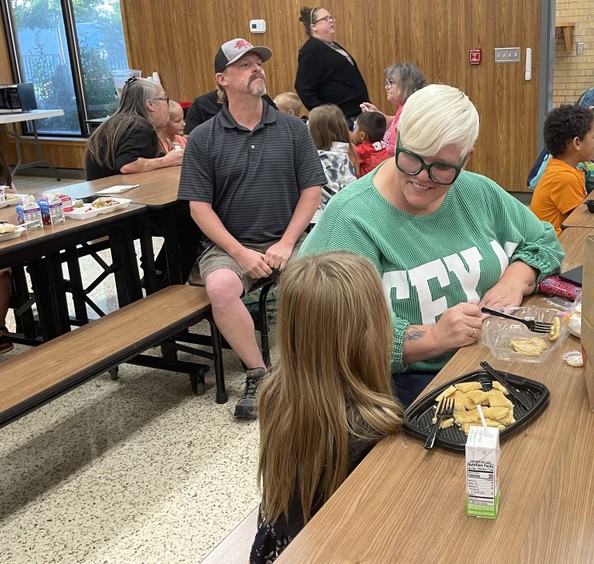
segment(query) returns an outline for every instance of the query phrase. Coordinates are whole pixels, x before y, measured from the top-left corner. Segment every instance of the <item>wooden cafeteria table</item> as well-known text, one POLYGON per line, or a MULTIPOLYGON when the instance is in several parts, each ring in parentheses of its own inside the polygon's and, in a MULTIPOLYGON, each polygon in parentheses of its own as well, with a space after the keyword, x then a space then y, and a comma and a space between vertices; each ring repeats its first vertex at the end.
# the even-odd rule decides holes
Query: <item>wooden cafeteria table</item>
POLYGON ((587 237, 594 234, 594 225, 592 228, 570 229, 563 230, 559 238, 560 243, 566 252, 562 267, 562 271, 566 271, 579 266, 583 264, 584 260, 584 251, 585 241, 587 237))
POLYGON ((565 229, 573 227, 585 228, 594 228, 594 213, 590 213, 584 202, 589 199, 594 199, 594 194, 588 194, 585 198, 583 202, 579 204, 575 210, 562 222, 562 229, 565 229))
MULTIPOLYGON (((495 360, 487 348, 478 343, 461 349, 436 377, 425 393, 460 375, 480 369, 479 362, 485 360, 497 368, 545 383, 551 393, 549 405, 540 415, 501 443, 501 496, 497 520, 468 517, 465 512, 465 452, 452 452, 438 447, 431 451, 424 450, 422 441, 402 433, 380 442, 282 554, 278 563, 435 562, 484 564, 498 562, 572 562, 592 562, 594 558, 594 454, 591 446, 594 435, 594 414, 590 413, 584 380, 584 369, 569 367, 560 357, 565 351, 580 350, 579 340, 570 335, 546 364, 510 363, 495 360)), ((581 263, 585 235, 581 238, 573 238, 568 245, 564 271, 581 263)), ((541 304, 544 297, 534 296, 528 302, 541 304)))
MULTIPOLYGON (((109 194, 96 194, 101 190, 117 185, 139 185, 120 194, 111 194, 115 197, 129 198, 133 202, 147 206, 148 213, 145 217, 145 235, 142 239, 145 271, 150 272, 154 270, 151 232, 156 229, 162 234, 165 244, 169 283, 185 283, 187 276, 183 275, 179 249, 180 241, 183 237, 178 236, 181 222, 193 224, 189 216, 187 202, 177 201, 177 196, 181 167, 164 168, 142 173, 117 175, 67 186, 62 189, 55 189, 51 191, 62 191, 74 198, 84 198, 90 196, 105 195, 109 194)), ((151 291, 159 288, 151 286, 151 277, 147 277, 147 290, 151 291)), ((196 244, 200 233, 197 232, 196 244)))
MULTIPOLYGON (((135 225, 145 210, 145 206, 138 204, 131 204, 127 209, 101 215, 82 221, 67 218, 64 223, 54 226, 46 226, 38 230, 25 231, 19 238, 0 242, 0 268, 11 267, 28 264, 36 299, 43 340, 50 339, 70 330, 70 322, 65 291, 66 285, 62 272, 62 252, 71 250, 88 241, 107 236, 114 264, 112 268, 114 272, 117 292, 120 307, 142 297, 140 283, 133 242, 134 232, 138 231, 135 225)), ((0 220, 16 223, 15 207, 0 208, 0 220)))

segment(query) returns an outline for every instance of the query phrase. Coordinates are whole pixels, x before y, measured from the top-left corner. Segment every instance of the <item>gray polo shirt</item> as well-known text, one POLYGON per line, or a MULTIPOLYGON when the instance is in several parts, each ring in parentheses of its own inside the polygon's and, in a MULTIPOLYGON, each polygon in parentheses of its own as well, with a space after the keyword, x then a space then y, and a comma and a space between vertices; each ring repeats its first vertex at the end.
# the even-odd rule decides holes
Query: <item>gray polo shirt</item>
POLYGON ((299 118, 279 112, 264 103, 262 119, 252 132, 238 124, 230 114, 226 105, 213 119, 195 128, 190 135, 185 150, 177 199, 210 203, 227 230, 239 241, 245 243, 261 243, 280 239, 289 223, 303 189, 325 184, 326 177, 316 148, 307 127, 299 118))

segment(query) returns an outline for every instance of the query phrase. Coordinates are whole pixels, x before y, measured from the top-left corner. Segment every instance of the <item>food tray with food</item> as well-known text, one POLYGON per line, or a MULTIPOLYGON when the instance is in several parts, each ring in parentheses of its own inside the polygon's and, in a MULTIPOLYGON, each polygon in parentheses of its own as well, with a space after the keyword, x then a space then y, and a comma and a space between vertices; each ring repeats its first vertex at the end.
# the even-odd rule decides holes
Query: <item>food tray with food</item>
POLYGON ((0 223, 0 242, 6 241, 18 238, 21 236, 26 229, 24 226, 19 226, 7 223, 0 223))
POLYGON ((79 220, 87 220, 95 217, 99 215, 100 211, 97 209, 93 208, 91 204, 82 204, 75 207, 70 211, 64 211, 64 216, 72 219, 79 220))
POLYGON ((22 202, 22 199, 20 195, 14 194, 5 194, 5 198, 4 201, 0 201, 0 208, 3 208, 9 206, 15 206, 22 202))
POLYGON ((530 331, 523 323, 494 316, 487 317, 483 323, 481 340, 483 344, 489 348, 496 359, 505 361, 539 363, 544 362, 548 357, 567 337, 567 316, 565 312, 552 308, 544 308, 533 306, 504 308, 502 311, 523 319, 549 323, 553 326, 550 334, 537 333, 530 331))
POLYGON ((448 393, 454 397, 456 402, 454 418, 461 421, 445 421, 437 434, 436 445, 464 452, 467 435, 462 427, 470 425, 479 425, 478 419, 474 419, 477 401, 481 404, 485 417, 492 420, 488 423, 495 426, 495 420, 500 430, 500 438, 503 440, 533 419, 548 404, 550 393, 547 387, 540 382, 498 370, 499 374, 507 381, 508 385, 519 391, 529 408, 524 407, 510 394, 505 394, 499 384, 486 371, 478 370, 453 379, 419 399, 406 410, 404 416, 404 430, 410 434, 425 440, 431 432, 440 394, 448 393), (494 389, 498 391, 489 398, 489 394, 494 389), (497 411, 504 412, 503 407, 507 407, 506 413, 497 413, 497 411), (475 389, 462 391, 466 387, 475 389), (455 388, 461 384, 461 390, 455 388))
POLYGON ((106 197, 101 197, 94 200, 91 205, 94 209, 98 210, 99 214, 111 213, 111 212, 127 208, 131 204, 131 199, 124 198, 106 197))

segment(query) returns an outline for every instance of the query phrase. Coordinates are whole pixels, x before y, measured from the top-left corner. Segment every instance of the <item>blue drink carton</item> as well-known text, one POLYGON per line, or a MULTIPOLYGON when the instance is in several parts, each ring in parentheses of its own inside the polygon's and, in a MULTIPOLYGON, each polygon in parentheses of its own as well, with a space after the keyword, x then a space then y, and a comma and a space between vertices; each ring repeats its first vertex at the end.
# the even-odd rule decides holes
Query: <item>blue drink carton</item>
POLYGON ((43 226, 40 208, 33 195, 26 195, 22 197, 22 204, 17 204, 16 209, 17 219, 19 224, 24 226, 28 230, 32 230, 41 229, 43 226))

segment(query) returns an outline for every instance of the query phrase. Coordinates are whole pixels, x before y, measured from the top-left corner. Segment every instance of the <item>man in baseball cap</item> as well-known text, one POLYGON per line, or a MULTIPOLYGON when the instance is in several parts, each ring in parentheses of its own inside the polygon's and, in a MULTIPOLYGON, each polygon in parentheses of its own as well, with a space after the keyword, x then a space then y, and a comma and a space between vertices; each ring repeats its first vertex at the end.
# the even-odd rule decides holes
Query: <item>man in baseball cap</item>
POLYGON ((247 368, 245 390, 235 409, 235 418, 254 419, 257 413, 256 392, 267 368, 257 343, 253 321, 241 298, 260 280, 276 276, 297 252, 304 237, 304 233, 319 205, 322 184, 327 181, 317 151, 306 125, 297 117, 279 112, 261 99, 266 92, 266 78, 262 64, 273 55, 268 47, 255 47, 245 39, 237 38, 223 44, 216 54, 214 67, 218 89, 224 92, 226 99, 219 113, 210 120, 196 127, 188 137, 181 173, 178 199, 188 201, 192 217, 204 235, 203 251, 199 260, 200 273, 210 300, 214 320, 225 339, 247 368))
POLYGON ((214 68, 216 73, 221 73, 229 65, 235 62, 248 53, 254 53, 258 55, 263 63, 271 58, 272 52, 268 47, 260 46, 255 47, 247 40, 240 38, 235 38, 223 44, 218 51, 215 57, 214 68))

